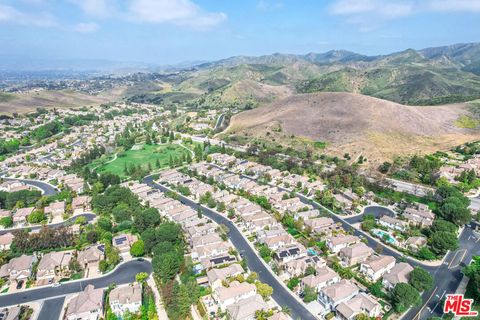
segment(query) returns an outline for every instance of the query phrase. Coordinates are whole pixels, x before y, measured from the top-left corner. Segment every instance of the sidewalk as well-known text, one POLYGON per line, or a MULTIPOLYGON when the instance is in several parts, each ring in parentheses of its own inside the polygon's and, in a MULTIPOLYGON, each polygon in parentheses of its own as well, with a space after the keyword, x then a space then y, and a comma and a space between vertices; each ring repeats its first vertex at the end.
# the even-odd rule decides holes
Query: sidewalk
POLYGON ((169 319, 163 304, 161 297, 152 275, 151 274, 147 280, 147 283, 150 287, 152 290, 154 295, 156 308, 157 310, 157 314, 159 318, 159 320, 167 320, 169 319))

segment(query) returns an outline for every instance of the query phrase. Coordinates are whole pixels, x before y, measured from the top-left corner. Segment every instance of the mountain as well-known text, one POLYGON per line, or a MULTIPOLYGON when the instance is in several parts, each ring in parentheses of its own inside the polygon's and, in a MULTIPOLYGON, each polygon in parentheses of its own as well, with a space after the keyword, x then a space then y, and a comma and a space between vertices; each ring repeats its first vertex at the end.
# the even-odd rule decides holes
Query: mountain
POLYGON ((344 93, 313 93, 311 94, 297 94, 258 108, 240 113, 232 117, 229 126, 222 136, 233 141, 255 141, 260 144, 280 144, 298 149, 304 143, 310 141, 310 147, 314 146, 314 142, 325 142, 328 151, 341 157, 348 152, 353 158, 361 154, 368 159, 370 163, 380 163, 397 155, 434 152, 438 150, 445 150, 470 140, 478 139, 479 130, 463 128, 460 120, 470 116, 469 106, 465 104, 457 104, 441 106, 425 106, 421 107, 409 106, 358 94, 344 93))
POLYGON ((289 86, 299 93, 326 92, 346 92, 359 93, 409 105, 426 105, 468 101, 480 98, 480 43, 470 43, 418 50, 409 49, 387 55, 369 56, 343 50, 335 50, 324 53, 311 53, 303 55, 285 54, 275 54, 256 57, 239 56, 202 64, 195 66, 188 78, 180 87, 184 89, 188 87, 197 89, 202 92, 222 91, 240 81, 248 80, 271 85, 289 86))

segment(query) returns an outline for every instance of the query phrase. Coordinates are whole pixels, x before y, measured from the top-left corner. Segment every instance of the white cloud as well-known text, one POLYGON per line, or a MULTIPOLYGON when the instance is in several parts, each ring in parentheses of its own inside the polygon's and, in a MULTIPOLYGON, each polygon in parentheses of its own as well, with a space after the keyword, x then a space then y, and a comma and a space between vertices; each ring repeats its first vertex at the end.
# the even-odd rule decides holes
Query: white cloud
POLYGON ((264 0, 259 0, 257 3, 256 8, 257 10, 262 11, 271 11, 280 9, 284 6, 282 1, 277 1, 279 0, 274 1, 264 0))
POLYGON ((0 22, 17 24, 24 25, 30 25, 40 27, 49 27, 54 26, 57 24, 53 16, 48 13, 44 13, 32 14, 23 12, 18 10, 13 7, 6 5, 0 4, 0 22))
POLYGON ((80 23, 76 25, 75 25, 74 29, 76 32, 85 33, 91 33, 96 32, 99 28, 99 27, 96 23, 90 22, 86 23, 80 23))
POLYGON ((151 23, 172 23, 178 25, 190 26, 201 29, 212 27, 226 20, 226 14, 219 12, 206 12, 194 3, 189 0, 131 0, 128 8, 129 18, 137 21, 151 23))
POLYGON ((114 10, 114 3, 110 0, 69 0, 70 2, 75 4, 79 6, 85 14, 94 17, 100 18, 104 18, 112 15, 114 10))
POLYGON ((437 11, 452 12, 450 11, 465 12, 480 12, 480 0, 429 0, 427 7, 432 10, 437 11))
POLYGON ((380 18, 394 18, 408 15, 412 13, 414 6, 412 2, 408 1, 396 1, 374 0, 338 0, 331 6, 330 11, 332 14, 339 15, 365 15, 367 14, 376 16, 380 18))
POLYGON ((400 18, 412 15, 417 13, 440 12, 480 12, 480 0, 335 0, 333 4, 329 7, 329 12, 334 15, 344 16, 347 22, 358 26, 363 31, 368 31, 374 29, 386 21, 400 18))

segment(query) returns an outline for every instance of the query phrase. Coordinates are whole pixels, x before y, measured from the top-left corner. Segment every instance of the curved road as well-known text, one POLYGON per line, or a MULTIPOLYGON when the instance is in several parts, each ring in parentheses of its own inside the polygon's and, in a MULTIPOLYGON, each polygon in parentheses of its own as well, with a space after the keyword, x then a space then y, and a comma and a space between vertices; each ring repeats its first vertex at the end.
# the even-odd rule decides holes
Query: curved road
MULTIPOLYGON (((475 234, 473 230, 470 226, 465 227, 459 237, 459 249, 448 253, 445 257, 442 264, 438 266, 434 266, 410 258, 392 249, 377 239, 368 234, 353 227, 350 221, 336 214, 327 208, 298 192, 297 197, 304 203, 309 204, 322 212, 328 213, 334 221, 341 224, 344 230, 352 230, 354 235, 366 239, 368 246, 374 249, 381 245, 383 254, 394 256, 398 260, 405 260, 414 267, 418 266, 423 268, 433 276, 434 280, 434 288, 422 294, 422 305, 410 309, 403 317, 405 319, 427 319, 433 316, 437 316, 441 317, 443 314, 443 307, 442 300, 446 294, 455 293, 462 278, 461 268, 469 263, 474 255, 480 255, 480 235, 475 234)), ((290 193, 291 190, 274 185, 269 185, 290 193)), ((239 175, 245 178, 256 181, 254 178, 244 175, 239 175)), ((224 168, 214 165, 220 169, 225 170, 224 168)), ((227 171, 237 175, 237 173, 227 170, 227 171)))
MULTIPOLYGON (((246 258, 249 269, 258 273, 260 281, 269 284, 273 289, 273 298, 279 305, 288 307, 292 312, 292 316, 294 319, 298 318, 308 320, 312 320, 317 319, 308 310, 293 297, 293 293, 287 289, 272 275, 270 270, 263 264, 257 254, 247 242, 235 225, 230 220, 223 216, 216 213, 208 208, 202 206, 202 210, 203 214, 219 224, 226 225, 229 230, 227 235, 241 255, 246 258)), ((152 176, 144 178, 143 182, 154 188, 158 189, 163 192, 170 191, 166 187, 154 182, 152 176)), ((196 210, 200 206, 196 203, 180 194, 180 201, 186 205, 196 210)))
POLYGON ((65 225, 69 223, 74 222, 77 218, 81 217, 85 217, 88 223, 94 220, 96 216, 94 213, 87 212, 89 213, 85 213, 70 217, 70 218, 62 222, 55 223, 51 224, 41 225, 27 226, 23 227, 15 228, 4 229, 0 230, 0 235, 13 232, 19 230, 27 229, 32 230, 36 230, 40 229, 44 226, 45 226, 53 228, 57 228, 65 225))
POLYGON ((353 224, 358 223, 362 221, 363 216, 366 214, 372 215, 377 219, 385 215, 392 217, 396 216, 395 215, 395 212, 388 208, 384 206, 378 205, 372 205, 364 208, 364 210, 359 214, 351 217, 347 217, 343 219, 351 224, 353 224))
POLYGON ((118 284, 124 284, 134 282, 136 274, 141 272, 145 272, 149 274, 152 272, 152 267, 150 262, 146 260, 132 260, 121 265, 112 272, 102 277, 93 279, 88 279, 80 281, 70 282, 63 283, 60 287, 53 287, 49 286, 26 290, 17 293, 5 294, 0 295, 0 307, 10 306, 33 301, 47 299, 66 295, 83 291, 87 285, 92 284, 97 288, 103 288, 107 287, 113 283, 118 284))
POLYGON ((51 196, 56 194, 60 191, 55 187, 48 183, 36 180, 11 178, 3 177, 2 177, 0 173, 0 177, 4 180, 11 181, 19 181, 25 183, 25 184, 33 186, 42 190, 42 194, 46 195, 47 196, 51 196))

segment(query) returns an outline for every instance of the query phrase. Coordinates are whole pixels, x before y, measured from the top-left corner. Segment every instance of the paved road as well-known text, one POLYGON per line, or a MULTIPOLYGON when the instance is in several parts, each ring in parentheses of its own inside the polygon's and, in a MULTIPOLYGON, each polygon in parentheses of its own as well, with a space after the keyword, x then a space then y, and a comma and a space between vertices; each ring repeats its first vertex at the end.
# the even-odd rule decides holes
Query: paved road
POLYGON ((362 221, 363 215, 367 214, 369 215, 373 215, 377 219, 385 215, 393 217, 395 216, 395 212, 390 209, 386 207, 377 205, 372 205, 374 206, 369 206, 364 208, 363 213, 352 217, 347 218, 343 219, 351 224, 353 224, 358 223, 362 221))
POLYGON ((480 196, 476 196, 478 197, 473 197, 469 198, 471 202, 471 203, 469 207, 472 210, 476 211, 480 211, 480 196))
POLYGON ((45 300, 43 304, 37 320, 48 320, 59 319, 62 309, 64 303, 65 297, 59 297, 53 299, 45 300))
MULTIPOLYGON (((352 230, 353 234, 359 237, 366 238, 368 246, 374 249, 382 245, 382 254, 390 255, 394 257, 398 260, 405 260, 414 267, 419 266, 423 268, 434 277, 434 288, 431 290, 422 294, 422 300, 424 303, 420 306, 415 308, 411 308, 403 318, 408 320, 413 319, 425 320, 433 316, 441 316, 442 312, 442 300, 445 294, 454 293, 456 290, 462 278, 461 271, 461 267, 468 264, 471 260, 473 255, 480 255, 480 237, 475 234, 471 228, 466 226, 459 238, 459 249, 450 253, 445 257, 444 262, 441 266, 430 266, 405 256, 383 244, 377 239, 353 227, 350 222, 335 214, 327 208, 299 193, 296 194, 302 202, 310 204, 315 208, 323 212, 328 212, 334 221, 340 223, 345 230, 352 230)), ((291 190, 276 186, 279 189, 287 192, 291 192, 291 190)), ((255 181, 252 177, 241 175, 241 176, 255 181)), ((223 170, 222 167, 216 166, 223 170)))
POLYGON ((1 177, 5 180, 10 181, 20 181, 28 185, 30 185, 38 188, 42 190, 42 193, 47 196, 55 195, 59 192, 58 188, 55 187, 47 183, 40 181, 36 180, 24 179, 11 178, 1 177))
POLYGON ((464 266, 469 264, 473 255, 479 255, 480 251, 480 236, 474 232, 471 228, 466 227, 463 231, 459 238, 460 245, 458 250, 449 253, 445 259, 445 262, 432 273, 435 281, 435 287, 432 291, 424 293, 422 297, 425 303, 419 308, 412 309, 406 314, 405 319, 427 319, 433 316, 441 317, 443 314, 443 301, 446 294, 455 293, 462 278, 461 270, 464 266))
MULTIPOLYGON (((316 319, 304 306, 295 300, 293 293, 284 287, 271 273, 260 260, 255 251, 250 246, 233 223, 228 219, 207 208, 202 207, 203 214, 219 224, 222 224, 227 226, 229 230, 227 235, 238 251, 247 261, 248 267, 253 271, 257 272, 261 281, 270 285, 273 289, 273 299, 282 306, 287 306, 292 311, 292 315, 294 319, 298 318, 308 320, 316 319)), ((168 189, 161 185, 154 182, 152 176, 146 178, 142 181, 150 186, 158 189, 163 192, 169 191, 168 189)), ((196 210, 198 209, 198 204, 191 200, 185 197, 180 195, 181 202, 196 210)))
POLYGON ((93 284, 97 288, 107 288, 111 283, 120 284, 124 284, 134 282, 136 274, 141 272, 145 272, 149 274, 152 272, 152 267, 150 262, 146 260, 140 261, 136 260, 132 260, 121 265, 113 272, 100 278, 71 282, 67 282, 58 287, 47 286, 29 290, 25 290, 21 292, 8 294, 0 294, 0 307, 4 307, 39 300, 62 296, 83 291, 88 284, 93 284))
POLYGON ((222 113, 217 120, 216 124, 214 128, 214 130, 217 130, 223 123, 223 122, 225 115, 226 114, 222 113))
MULTIPOLYGON (((89 223, 95 219, 96 215, 93 213, 84 213, 72 217, 62 222, 50 224, 46 224, 45 226, 47 226, 53 228, 57 228, 73 222, 78 218, 82 216, 86 218, 87 222, 89 223)), ((37 225, 33 226, 28 226, 16 228, 12 228, 0 230, 0 235, 13 232, 15 231, 24 229, 35 230, 42 229, 43 225, 37 225)))

